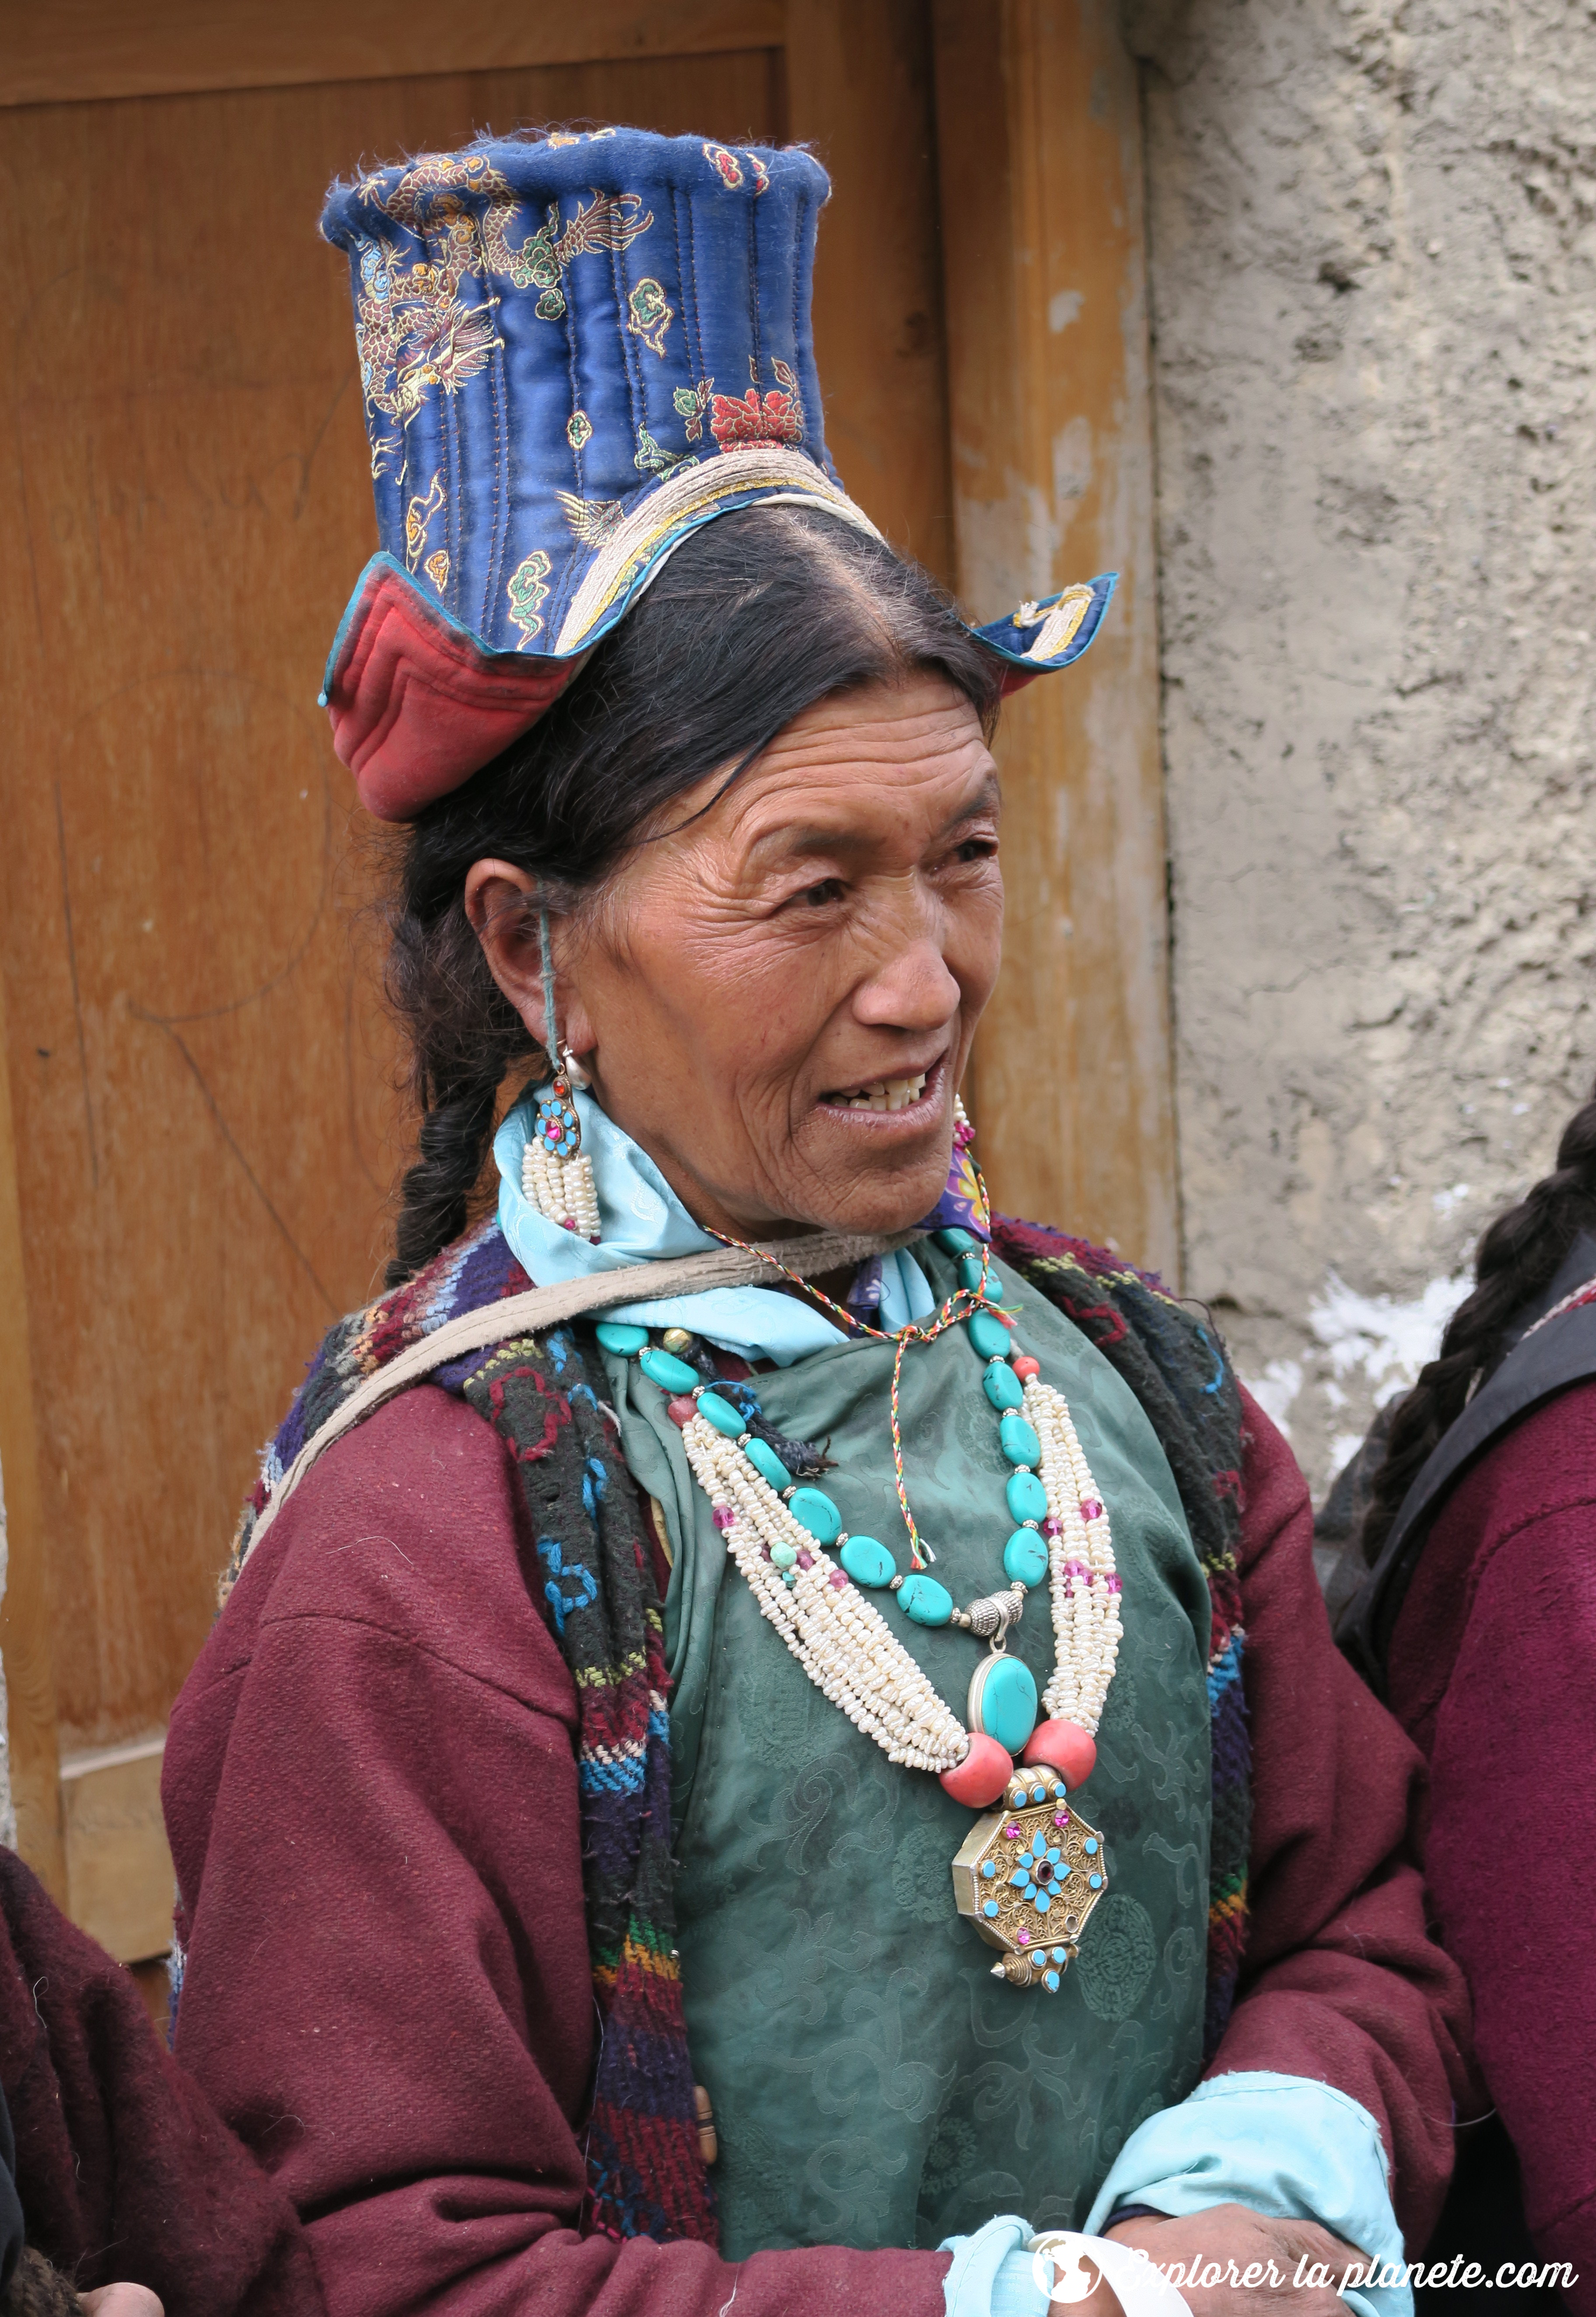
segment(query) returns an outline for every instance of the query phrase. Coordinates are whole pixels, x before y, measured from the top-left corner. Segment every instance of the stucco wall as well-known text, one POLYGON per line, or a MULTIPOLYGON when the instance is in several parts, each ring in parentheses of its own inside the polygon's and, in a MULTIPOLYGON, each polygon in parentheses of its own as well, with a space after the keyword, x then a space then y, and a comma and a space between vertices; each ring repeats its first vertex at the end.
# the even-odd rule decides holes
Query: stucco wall
POLYGON ((1555 1, 1142 0, 1128 26, 1145 68, 1165 713, 1186 1288, 1218 1307, 1242 1371, 1283 1416, 1316 1489, 1371 1407, 1430 1346, 1482 1221, 1543 1167, 1596 1065, 1593 763, 1590 712, 1596 591, 1592 359, 1596 310, 1596 8, 1555 1))

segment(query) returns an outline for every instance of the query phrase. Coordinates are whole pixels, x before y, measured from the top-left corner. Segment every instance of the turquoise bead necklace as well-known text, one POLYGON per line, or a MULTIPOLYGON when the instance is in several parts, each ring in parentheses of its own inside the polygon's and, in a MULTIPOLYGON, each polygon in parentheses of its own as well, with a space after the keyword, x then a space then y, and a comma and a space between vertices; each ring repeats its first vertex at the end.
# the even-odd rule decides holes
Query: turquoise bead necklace
POLYGON ((696 1339, 676 1328, 657 1346, 641 1326, 600 1320, 596 1330, 605 1351, 632 1360, 662 1392, 716 1526, 758 1607, 817 1687, 897 1765, 935 1775, 954 1801, 982 1813, 950 1863, 956 1909, 1001 1955, 992 1971, 1011 1985, 1054 1992, 1108 1882, 1103 1837, 1080 1815, 1073 1792, 1094 1767, 1096 1730, 1118 1655, 1120 1588, 1106 1515, 1063 1394, 1045 1382, 990 1296, 991 1249, 962 1230, 935 1234, 958 1266, 958 1285, 929 1319, 891 1332, 865 1324, 810 1285, 807 1291, 855 1332, 895 1344, 891 1403, 895 1478, 914 1567, 905 1577, 879 1539, 846 1533, 835 1498, 794 1473, 767 1437, 757 1396, 746 1383, 704 1379, 684 1356, 696 1339), (982 1365, 982 1389, 998 1418, 1008 1510, 1016 1525, 1003 1553, 1007 1588, 959 1607, 927 1569, 935 1557, 916 1526, 904 1481, 899 1400, 904 1350, 961 1323, 982 1365), (971 1681, 965 1726, 867 1595, 894 1594, 908 1617, 922 1626, 958 1626, 989 1640, 971 1681), (1030 1588, 1050 1584, 1055 1653, 1039 1722, 1036 1677, 1005 1645, 1030 1588))
MULTIPOLYGON (((654 1346, 643 1327, 601 1320, 595 1330, 602 1346, 616 1356, 635 1357, 642 1374, 670 1397, 669 1414, 681 1426, 696 1413, 740 1449, 805 1532, 823 1547, 832 1548, 846 1576, 865 1589, 890 1591, 910 1620, 925 1627, 954 1626, 987 1639, 993 1646, 972 1686, 971 1722, 1016 1756, 1032 1734, 1039 1708, 1036 1681, 1027 1666, 1004 1653, 1006 1629, 1021 1615, 1026 1595, 1048 1578, 1053 1523, 1039 1469, 1042 1443, 1022 1411, 1025 1381, 1038 1373, 1038 1364, 1018 1348, 1009 1324, 989 1297, 990 1248, 966 1230, 947 1228, 934 1234, 936 1243, 956 1259, 959 1285, 929 1319, 890 1334, 862 1321, 808 1283, 799 1283, 847 1328, 896 1346, 890 1400, 895 1486, 910 1546, 911 1573, 902 1576, 889 1548, 875 1537, 843 1531, 839 1507, 825 1490, 797 1481, 768 1443, 751 1431, 749 1418, 761 1413, 749 1387, 737 1386, 738 1406, 723 1389, 706 1383, 680 1354, 693 1341, 682 1329, 667 1330, 667 1346, 654 1346), (901 1445, 900 1388, 905 1349, 960 1323, 983 1365, 982 1390, 998 1417, 999 1445, 1009 1469, 1004 1498, 1015 1526, 1003 1549, 1004 1590, 960 1607, 928 1568, 937 1556, 919 1530, 908 1497, 901 1445)), ((788 1587, 796 1582, 798 1550, 778 1542, 770 1553, 788 1587)))

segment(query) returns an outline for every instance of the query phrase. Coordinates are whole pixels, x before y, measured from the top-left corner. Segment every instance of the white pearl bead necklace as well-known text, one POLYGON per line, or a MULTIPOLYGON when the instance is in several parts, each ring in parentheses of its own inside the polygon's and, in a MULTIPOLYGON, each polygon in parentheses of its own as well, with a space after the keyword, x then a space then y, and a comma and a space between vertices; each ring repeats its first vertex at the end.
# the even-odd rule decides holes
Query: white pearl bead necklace
MULTIPOLYGON (((761 1614, 777 1631, 811 1680, 896 1763, 939 1774, 955 1767, 969 1750, 969 1735, 887 1624, 733 1443, 696 1414, 682 1427, 686 1454, 761 1614)), ((1024 1411, 1041 1441, 1040 1479, 1047 1494, 1051 1603, 1055 1640, 1055 1669, 1043 1696, 1048 1715, 1071 1720, 1094 1735, 1114 1672, 1122 1631, 1110 1528, 1063 1394, 1033 1376, 1024 1387, 1024 1411)))

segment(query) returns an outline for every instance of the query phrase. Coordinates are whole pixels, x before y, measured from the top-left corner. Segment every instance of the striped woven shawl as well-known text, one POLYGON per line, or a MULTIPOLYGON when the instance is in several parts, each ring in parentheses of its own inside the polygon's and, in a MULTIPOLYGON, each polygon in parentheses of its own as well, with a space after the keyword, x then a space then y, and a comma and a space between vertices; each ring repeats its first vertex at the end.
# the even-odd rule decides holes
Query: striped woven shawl
MULTIPOLYGON (((604 2234, 716 2241, 713 2198, 699 2151, 676 1946, 669 1848, 669 1752, 662 1628, 641 1502, 589 1376, 602 1382, 587 1331, 575 1326, 501 1344, 433 1372, 430 1381, 466 1400, 503 1438, 514 1461, 540 1563, 543 1610, 578 1689, 579 1798, 589 1955, 603 2026, 587 2136, 588 2200, 583 2225, 604 2234)), ((1251 1758, 1241 1686, 1241 1603, 1234 1553, 1240 1522, 1241 1415, 1236 1383, 1215 1338, 1155 1281, 1079 1239, 998 1218, 995 1250, 1087 1334, 1131 1385, 1164 1445, 1211 1589, 1213 1621, 1209 1668, 1214 1794, 1206 2043, 1211 2053, 1230 2014, 1245 1933, 1251 1758)), ((417 1277, 330 1330, 264 1461, 261 1479, 238 1525, 223 1598, 246 1553, 255 1522, 302 1445, 366 1377, 449 1320, 525 1290, 530 1283, 491 1219, 441 1254, 417 1277)))

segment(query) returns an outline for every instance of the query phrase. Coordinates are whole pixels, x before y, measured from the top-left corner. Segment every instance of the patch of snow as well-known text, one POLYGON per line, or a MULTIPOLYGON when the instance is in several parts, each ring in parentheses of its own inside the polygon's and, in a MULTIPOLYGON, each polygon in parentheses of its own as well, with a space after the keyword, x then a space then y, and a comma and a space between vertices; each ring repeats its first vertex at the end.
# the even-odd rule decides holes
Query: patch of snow
POLYGON ((1432 1203, 1436 1214, 1443 1220, 1448 1219, 1457 1207, 1470 1196, 1471 1186, 1462 1183, 1433 1192, 1432 1203))
POLYGON ((1331 1439, 1328 1454, 1328 1471, 1331 1483, 1362 1445, 1364 1436, 1358 1434, 1338 1434, 1331 1439))
POLYGON ((1421 1369, 1437 1353, 1444 1328, 1474 1284, 1467 1273, 1431 1280, 1418 1298, 1402 1303, 1388 1295, 1365 1296, 1348 1285, 1334 1270, 1329 1270, 1323 1293, 1310 1303, 1309 1320, 1314 1337, 1326 1352, 1332 1373, 1337 1379, 1360 1373, 1376 1407, 1411 1387, 1421 1369))
POLYGON ((1290 1440, 1288 1412, 1303 1388, 1303 1369, 1300 1362, 1288 1358, 1270 1360, 1260 1377, 1242 1379, 1243 1384, 1286 1439, 1290 1440))

